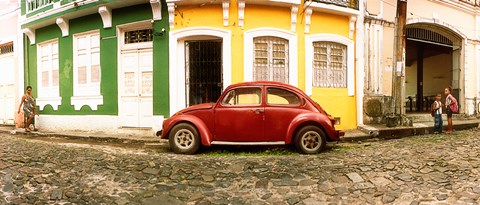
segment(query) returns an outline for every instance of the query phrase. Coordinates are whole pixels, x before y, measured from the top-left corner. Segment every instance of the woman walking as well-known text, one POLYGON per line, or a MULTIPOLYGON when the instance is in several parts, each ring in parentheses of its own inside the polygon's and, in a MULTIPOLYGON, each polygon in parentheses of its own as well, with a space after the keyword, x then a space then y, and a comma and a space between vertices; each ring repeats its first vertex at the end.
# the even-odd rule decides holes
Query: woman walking
POLYGON ((26 94, 22 97, 18 110, 18 113, 20 113, 20 109, 22 106, 23 104, 23 109, 25 117, 27 117, 27 121, 25 123, 25 130, 26 132, 30 132, 30 125, 32 124, 35 113, 37 115, 35 102, 34 98, 31 93, 32 89, 32 87, 31 86, 27 86, 26 90, 26 94))

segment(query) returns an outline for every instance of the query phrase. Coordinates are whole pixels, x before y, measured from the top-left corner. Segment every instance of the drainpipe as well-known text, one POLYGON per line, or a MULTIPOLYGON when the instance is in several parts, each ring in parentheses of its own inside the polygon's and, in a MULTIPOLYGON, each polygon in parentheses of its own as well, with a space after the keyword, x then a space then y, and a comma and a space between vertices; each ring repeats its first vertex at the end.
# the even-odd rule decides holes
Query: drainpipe
POLYGON ((365 4, 365 0, 359 0, 359 16, 357 17, 356 28, 356 42, 355 40, 356 48, 356 102, 357 114, 356 112, 357 118, 357 126, 363 125, 363 108, 364 86, 365 74, 364 51, 364 24, 365 4))

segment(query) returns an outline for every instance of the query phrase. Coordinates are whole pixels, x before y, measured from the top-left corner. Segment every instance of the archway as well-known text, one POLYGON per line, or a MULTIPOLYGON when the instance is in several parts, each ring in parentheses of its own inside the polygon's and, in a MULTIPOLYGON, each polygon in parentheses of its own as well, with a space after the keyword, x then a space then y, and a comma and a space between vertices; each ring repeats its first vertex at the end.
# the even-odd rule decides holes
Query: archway
POLYGON ((459 100, 461 106, 464 99, 463 66, 464 68, 464 36, 448 25, 439 24, 436 22, 424 21, 426 22, 415 22, 407 25, 406 30, 407 45, 406 48, 406 82, 405 86, 406 92, 406 103, 405 107, 407 112, 424 112, 429 111, 431 105, 437 93, 441 93, 444 99, 444 88, 448 86, 452 86, 452 94, 459 100))

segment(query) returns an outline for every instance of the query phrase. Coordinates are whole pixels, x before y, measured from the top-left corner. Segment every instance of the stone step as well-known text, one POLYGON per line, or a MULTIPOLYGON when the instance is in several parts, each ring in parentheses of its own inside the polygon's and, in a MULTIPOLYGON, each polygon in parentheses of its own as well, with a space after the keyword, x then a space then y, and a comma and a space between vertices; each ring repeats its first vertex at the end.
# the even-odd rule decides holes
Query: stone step
MULTIPOLYGON (((413 123, 430 122, 434 123, 434 119, 429 113, 427 114, 407 114, 407 117, 411 117, 413 122, 413 123)), ((463 114, 453 114, 453 120, 457 121, 460 120, 474 120, 477 118, 472 116, 470 117, 468 117, 463 114)), ((447 118, 446 114, 443 114, 442 117, 445 122, 447 118)))

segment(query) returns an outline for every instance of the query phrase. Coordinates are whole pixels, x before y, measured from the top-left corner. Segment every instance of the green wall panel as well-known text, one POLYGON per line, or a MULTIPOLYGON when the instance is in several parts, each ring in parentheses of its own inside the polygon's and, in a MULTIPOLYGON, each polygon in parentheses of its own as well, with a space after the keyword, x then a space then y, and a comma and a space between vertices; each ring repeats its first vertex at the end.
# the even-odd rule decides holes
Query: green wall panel
MULTIPOLYGON (((28 57, 25 65, 25 85, 32 85, 34 88, 34 95, 38 96, 36 91, 37 83, 37 44, 54 39, 58 39, 59 45, 59 53, 60 95, 62 98, 62 103, 57 110, 53 110, 51 106, 46 106, 45 109, 40 111, 40 114, 69 115, 118 115, 118 42, 116 26, 144 20, 151 20, 152 14, 150 4, 143 4, 124 8, 117 9, 112 11, 112 28, 103 29, 103 23, 99 14, 94 14, 75 19, 69 20, 69 35, 65 37, 61 37, 61 31, 57 25, 51 25, 36 30, 36 44, 30 45, 28 40, 25 36, 25 52, 28 57), (99 105, 97 110, 93 110, 88 106, 84 106, 79 110, 75 110, 71 102, 74 88, 73 79, 73 35, 85 32, 99 29, 101 38, 100 45, 101 79, 101 93, 103 96, 103 105, 99 105)), ((169 30, 168 21, 168 13, 166 3, 162 1, 162 20, 153 22, 154 32, 158 33, 154 37, 153 43, 154 89, 153 99, 154 107, 154 115, 169 115, 169 106, 168 71, 169 67, 168 60, 168 34, 169 30), (162 28, 166 30, 162 33, 162 28)))

